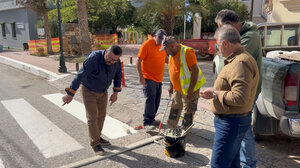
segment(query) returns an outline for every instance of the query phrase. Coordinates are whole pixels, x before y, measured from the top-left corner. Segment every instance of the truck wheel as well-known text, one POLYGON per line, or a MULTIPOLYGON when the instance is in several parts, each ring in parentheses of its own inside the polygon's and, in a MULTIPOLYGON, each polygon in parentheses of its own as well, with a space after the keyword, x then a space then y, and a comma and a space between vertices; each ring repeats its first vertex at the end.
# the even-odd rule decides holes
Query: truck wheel
POLYGON ((269 135, 275 135, 279 133, 278 131, 279 129, 279 121, 274 118, 265 116, 260 113, 256 105, 255 106, 253 110, 253 131, 255 138, 255 140, 262 140, 264 136, 269 135))
POLYGON ((253 127, 252 125, 253 129, 254 139, 257 141, 262 140, 262 136, 258 133, 257 128, 259 127, 259 123, 257 122, 258 118, 262 117, 262 116, 259 112, 255 104, 255 107, 253 109, 252 122, 253 120, 253 127))
POLYGON ((260 117, 261 118, 263 117, 258 110, 257 106, 255 105, 253 109, 252 122, 253 120, 253 132, 255 140, 258 141, 264 139, 261 137, 263 136, 259 134, 257 129, 261 126, 258 121, 260 117))

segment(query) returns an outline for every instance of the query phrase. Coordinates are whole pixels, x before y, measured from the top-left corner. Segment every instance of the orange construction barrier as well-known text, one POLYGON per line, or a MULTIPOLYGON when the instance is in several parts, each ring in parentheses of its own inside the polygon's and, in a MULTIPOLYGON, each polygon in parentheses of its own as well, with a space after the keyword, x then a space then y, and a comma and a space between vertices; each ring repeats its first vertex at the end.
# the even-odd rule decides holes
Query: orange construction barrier
POLYGON ((94 41, 94 50, 107 49, 110 45, 117 44, 118 44, 118 38, 117 34, 104 34, 100 35, 93 35, 94 41))
POLYGON ((126 87, 125 80, 124 69, 123 62, 121 62, 122 78, 122 87, 126 87))

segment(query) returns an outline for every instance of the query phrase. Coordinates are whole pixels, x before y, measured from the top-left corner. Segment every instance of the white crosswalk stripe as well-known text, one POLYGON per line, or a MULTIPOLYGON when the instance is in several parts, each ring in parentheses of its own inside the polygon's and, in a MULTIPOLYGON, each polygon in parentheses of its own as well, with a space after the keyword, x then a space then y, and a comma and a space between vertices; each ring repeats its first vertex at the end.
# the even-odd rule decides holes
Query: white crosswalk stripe
MULTIPOLYGON (((20 126, 28 136, 33 142, 37 148, 38 148, 45 158, 48 158, 60 155, 66 153, 75 151, 83 148, 79 143, 55 125, 42 114, 32 106, 24 99, 14 99, 12 100, 6 100, 1 102, 4 106, 14 118, 20 126)), ((1 168, 1 163, 0 167, 1 168)))
MULTIPOLYGON (((74 116, 85 123, 87 123, 86 118, 85 108, 83 104, 75 100, 74 100, 70 103, 68 105, 62 106, 62 100, 63 94, 59 93, 54 93, 56 94, 43 95, 43 97, 55 104, 70 114, 74 116)), ((131 127, 126 124, 107 115, 106 116, 102 132, 104 135, 111 139, 114 139, 122 137, 128 135, 128 131, 127 133, 126 130, 129 130, 131 134, 138 132, 131 127)))
POLYGON ((5 167, 2 160, 0 158, 0 168, 5 168, 5 167))

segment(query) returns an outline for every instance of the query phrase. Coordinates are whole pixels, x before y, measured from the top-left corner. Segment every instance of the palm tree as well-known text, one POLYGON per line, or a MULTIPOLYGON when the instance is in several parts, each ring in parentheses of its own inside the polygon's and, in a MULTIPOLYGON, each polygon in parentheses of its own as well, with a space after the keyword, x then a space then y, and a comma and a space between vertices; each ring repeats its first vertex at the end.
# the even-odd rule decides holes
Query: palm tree
POLYGON ((41 16, 43 17, 45 33, 46 38, 47 42, 47 53, 49 54, 53 54, 51 42, 51 35, 49 26, 48 13, 47 4, 47 0, 17 0, 16 3, 19 4, 27 6, 31 9, 37 13, 37 15, 41 16))
POLYGON ((82 54, 86 55, 92 51, 92 47, 91 42, 89 35, 88 20, 87 10, 86 5, 86 0, 77 0, 77 9, 78 23, 79 27, 80 41, 82 54))

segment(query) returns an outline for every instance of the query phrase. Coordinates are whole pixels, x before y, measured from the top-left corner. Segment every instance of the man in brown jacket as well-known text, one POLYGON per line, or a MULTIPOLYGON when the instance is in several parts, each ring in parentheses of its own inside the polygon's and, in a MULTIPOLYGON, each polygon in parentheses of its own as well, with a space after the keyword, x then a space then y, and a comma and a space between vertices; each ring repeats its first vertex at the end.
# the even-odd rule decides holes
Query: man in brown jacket
POLYGON ((257 88, 259 79, 259 74, 256 62, 252 56, 242 47, 239 33, 235 28, 230 25, 225 25, 217 29, 215 36, 220 53, 226 58, 224 62, 224 67, 218 76, 213 87, 200 92, 200 96, 206 99, 211 99, 210 103, 211 109, 215 116, 214 122, 215 128, 215 133, 212 158, 211 159, 211 168, 225 168, 240 167, 240 158, 239 153, 241 145, 241 142, 248 128, 251 124, 251 111, 257 88))

